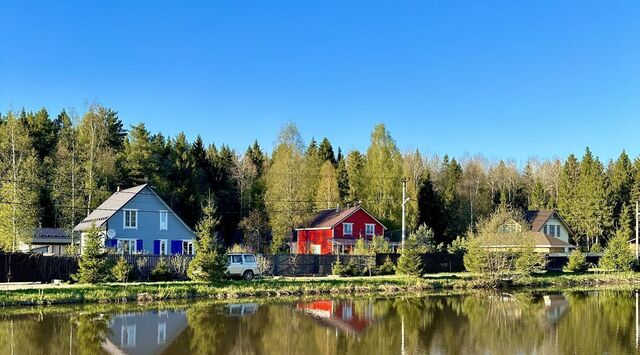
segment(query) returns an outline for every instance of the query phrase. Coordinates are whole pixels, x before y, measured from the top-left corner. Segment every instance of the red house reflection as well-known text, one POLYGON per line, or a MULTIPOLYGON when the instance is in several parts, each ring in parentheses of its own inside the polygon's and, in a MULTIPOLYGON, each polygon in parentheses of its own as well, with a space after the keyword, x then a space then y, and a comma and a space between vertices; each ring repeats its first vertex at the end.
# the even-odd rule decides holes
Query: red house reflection
POLYGON ((376 321, 373 303, 359 303, 357 308, 355 301, 338 300, 340 301, 328 300, 321 300, 312 302, 301 302, 296 305, 296 309, 312 317, 322 323, 323 325, 328 326, 349 334, 360 334, 370 325, 376 321))

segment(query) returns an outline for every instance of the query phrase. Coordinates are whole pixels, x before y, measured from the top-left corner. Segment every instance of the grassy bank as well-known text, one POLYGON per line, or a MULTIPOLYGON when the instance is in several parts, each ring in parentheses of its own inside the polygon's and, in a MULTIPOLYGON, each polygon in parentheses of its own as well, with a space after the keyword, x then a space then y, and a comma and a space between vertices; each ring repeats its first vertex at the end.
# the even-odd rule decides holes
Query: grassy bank
MULTIPOLYGON (((305 278, 287 278, 256 280, 251 282, 237 281, 226 281, 214 283, 181 282, 120 284, 116 283, 95 285, 26 286, 20 289, 0 290, 0 305, 6 306, 64 304, 71 303, 123 303, 135 301, 159 301, 204 298, 213 299, 243 299, 269 297, 326 295, 335 296, 366 294, 385 296, 449 290, 493 289, 496 285, 495 280, 478 275, 460 273, 458 274, 438 274, 423 278, 417 278, 396 276, 339 278, 329 277, 305 278)), ((516 289, 529 288, 559 288, 613 286, 635 287, 640 285, 640 273, 596 274, 592 273, 578 274, 548 273, 540 275, 520 278, 505 286, 516 289)))

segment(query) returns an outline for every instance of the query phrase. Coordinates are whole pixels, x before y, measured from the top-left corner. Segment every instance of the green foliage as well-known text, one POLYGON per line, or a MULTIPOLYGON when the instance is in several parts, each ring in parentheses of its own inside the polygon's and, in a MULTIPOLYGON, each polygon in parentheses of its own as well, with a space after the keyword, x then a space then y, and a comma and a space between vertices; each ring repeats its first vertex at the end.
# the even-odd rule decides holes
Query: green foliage
POLYGON ((323 163, 320 169, 320 175, 318 187, 315 196, 316 204, 316 208, 321 209, 327 208, 325 209, 333 208, 341 202, 340 193, 336 171, 332 162, 328 160, 323 163))
POLYGON ((530 242, 522 247, 520 251, 517 253, 515 263, 515 269, 518 273, 526 275, 530 275, 536 272, 541 272, 545 270, 546 264, 546 259, 544 254, 536 252, 533 243, 530 242))
POLYGON ((592 245, 590 251, 594 253, 601 253, 603 252, 603 248, 601 244, 600 243, 596 243, 592 245))
POLYGON ((461 236, 457 236, 451 243, 447 249, 448 253, 455 254, 464 254, 467 249, 466 240, 465 238, 461 236))
POLYGON ((170 269, 168 263, 164 259, 160 259, 151 272, 150 277, 151 281, 171 281, 173 278, 173 274, 170 269))
POLYGON ((588 270, 588 266, 586 260, 586 255, 581 252, 580 250, 576 249, 570 254, 567 265, 563 269, 563 271, 568 272, 584 272, 588 270))
POLYGON ((226 275, 226 260, 220 244, 217 239, 217 235, 215 229, 219 222, 215 215, 215 208, 211 199, 207 203, 203 210, 203 217, 196 227, 196 234, 197 238, 195 244, 196 255, 189 265, 187 273, 190 279, 198 281, 208 281, 210 282, 222 280, 226 275))
POLYGON ((332 274, 338 276, 346 276, 347 274, 346 270, 346 266, 342 263, 340 259, 339 258, 333 263, 332 268, 332 274))
POLYGON ((384 263, 377 268, 376 273, 378 275, 391 275, 395 273, 395 266, 391 260, 389 256, 388 255, 385 259, 384 263))
POLYGON ((422 276, 423 265, 422 258, 421 254, 413 249, 409 248, 405 248, 402 253, 399 259, 397 265, 396 270, 398 274, 414 276, 422 276))
POLYGON ((121 282, 126 282, 130 279, 131 271, 132 273, 132 268, 129 264, 124 257, 120 257, 115 265, 112 269, 112 274, 116 281, 121 282))
POLYGON ((602 257, 599 262, 599 268, 618 271, 627 271, 631 270, 635 263, 635 256, 629 244, 630 232, 624 229, 619 229, 614 237, 610 239, 602 257))
POLYGON ((109 270, 107 264, 105 262, 105 253, 102 246, 102 238, 99 230, 93 222, 91 226, 85 233, 83 244, 82 253, 78 261, 79 267, 78 272, 73 277, 74 280, 83 284, 94 284, 104 282, 109 274, 109 270))

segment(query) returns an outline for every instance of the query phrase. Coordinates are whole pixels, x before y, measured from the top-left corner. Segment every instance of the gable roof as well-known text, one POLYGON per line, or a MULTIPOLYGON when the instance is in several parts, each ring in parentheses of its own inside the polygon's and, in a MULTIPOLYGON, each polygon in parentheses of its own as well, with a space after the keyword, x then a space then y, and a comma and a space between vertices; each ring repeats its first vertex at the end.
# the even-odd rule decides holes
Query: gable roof
POLYGON ((527 222, 531 225, 531 230, 534 232, 538 232, 544 225, 549 219, 555 216, 563 225, 569 232, 569 234, 572 234, 572 231, 556 210, 552 209, 553 210, 531 210, 526 212, 524 217, 527 222))
POLYGON ((575 248, 575 246, 560 239, 556 238, 552 236, 548 236, 541 232, 535 232, 534 235, 535 245, 539 247, 570 247, 575 248))
POLYGON ((332 228, 352 215, 358 211, 361 210, 368 215, 378 223, 385 229, 387 228, 379 221, 361 206, 356 206, 345 209, 328 209, 320 211, 309 224, 307 227, 302 228, 298 228, 298 230, 311 229, 328 229, 332 228))
POLYGON ((70 238, 69 233, 66 231, 60 228, 44 228, 40 227, 42 228, 36 228, 34 235, 35 238, 70 238))
POLYGON ((149 184, 144 184, 116 192, 112 195, 95 209, 73 229, 76 231, 83 231, 89 229, 92 223, 95 222, 96 227, 101 227, 111 217, 143 190, 149 184))

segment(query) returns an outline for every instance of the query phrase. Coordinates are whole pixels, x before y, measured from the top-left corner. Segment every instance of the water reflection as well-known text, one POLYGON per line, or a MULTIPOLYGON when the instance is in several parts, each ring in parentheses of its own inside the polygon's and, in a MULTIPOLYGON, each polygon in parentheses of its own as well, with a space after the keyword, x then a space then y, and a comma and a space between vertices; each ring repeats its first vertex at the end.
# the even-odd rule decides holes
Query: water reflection
POLYGON ((10 315, 6 312, 0 313, 0 354, 473 354, 477 353, 508 354, 615 354, 636 353, 639 339, 640 296, 632 292, 599 291, 544 294, 476 294, 469 296, 435 296, 419 298, 333 300, 329 299, 270 304, 238 303, 223 306, 205 302, 168 308, 139 310, 134 307, 113 309, 95 306, 49 314, 10 315))

